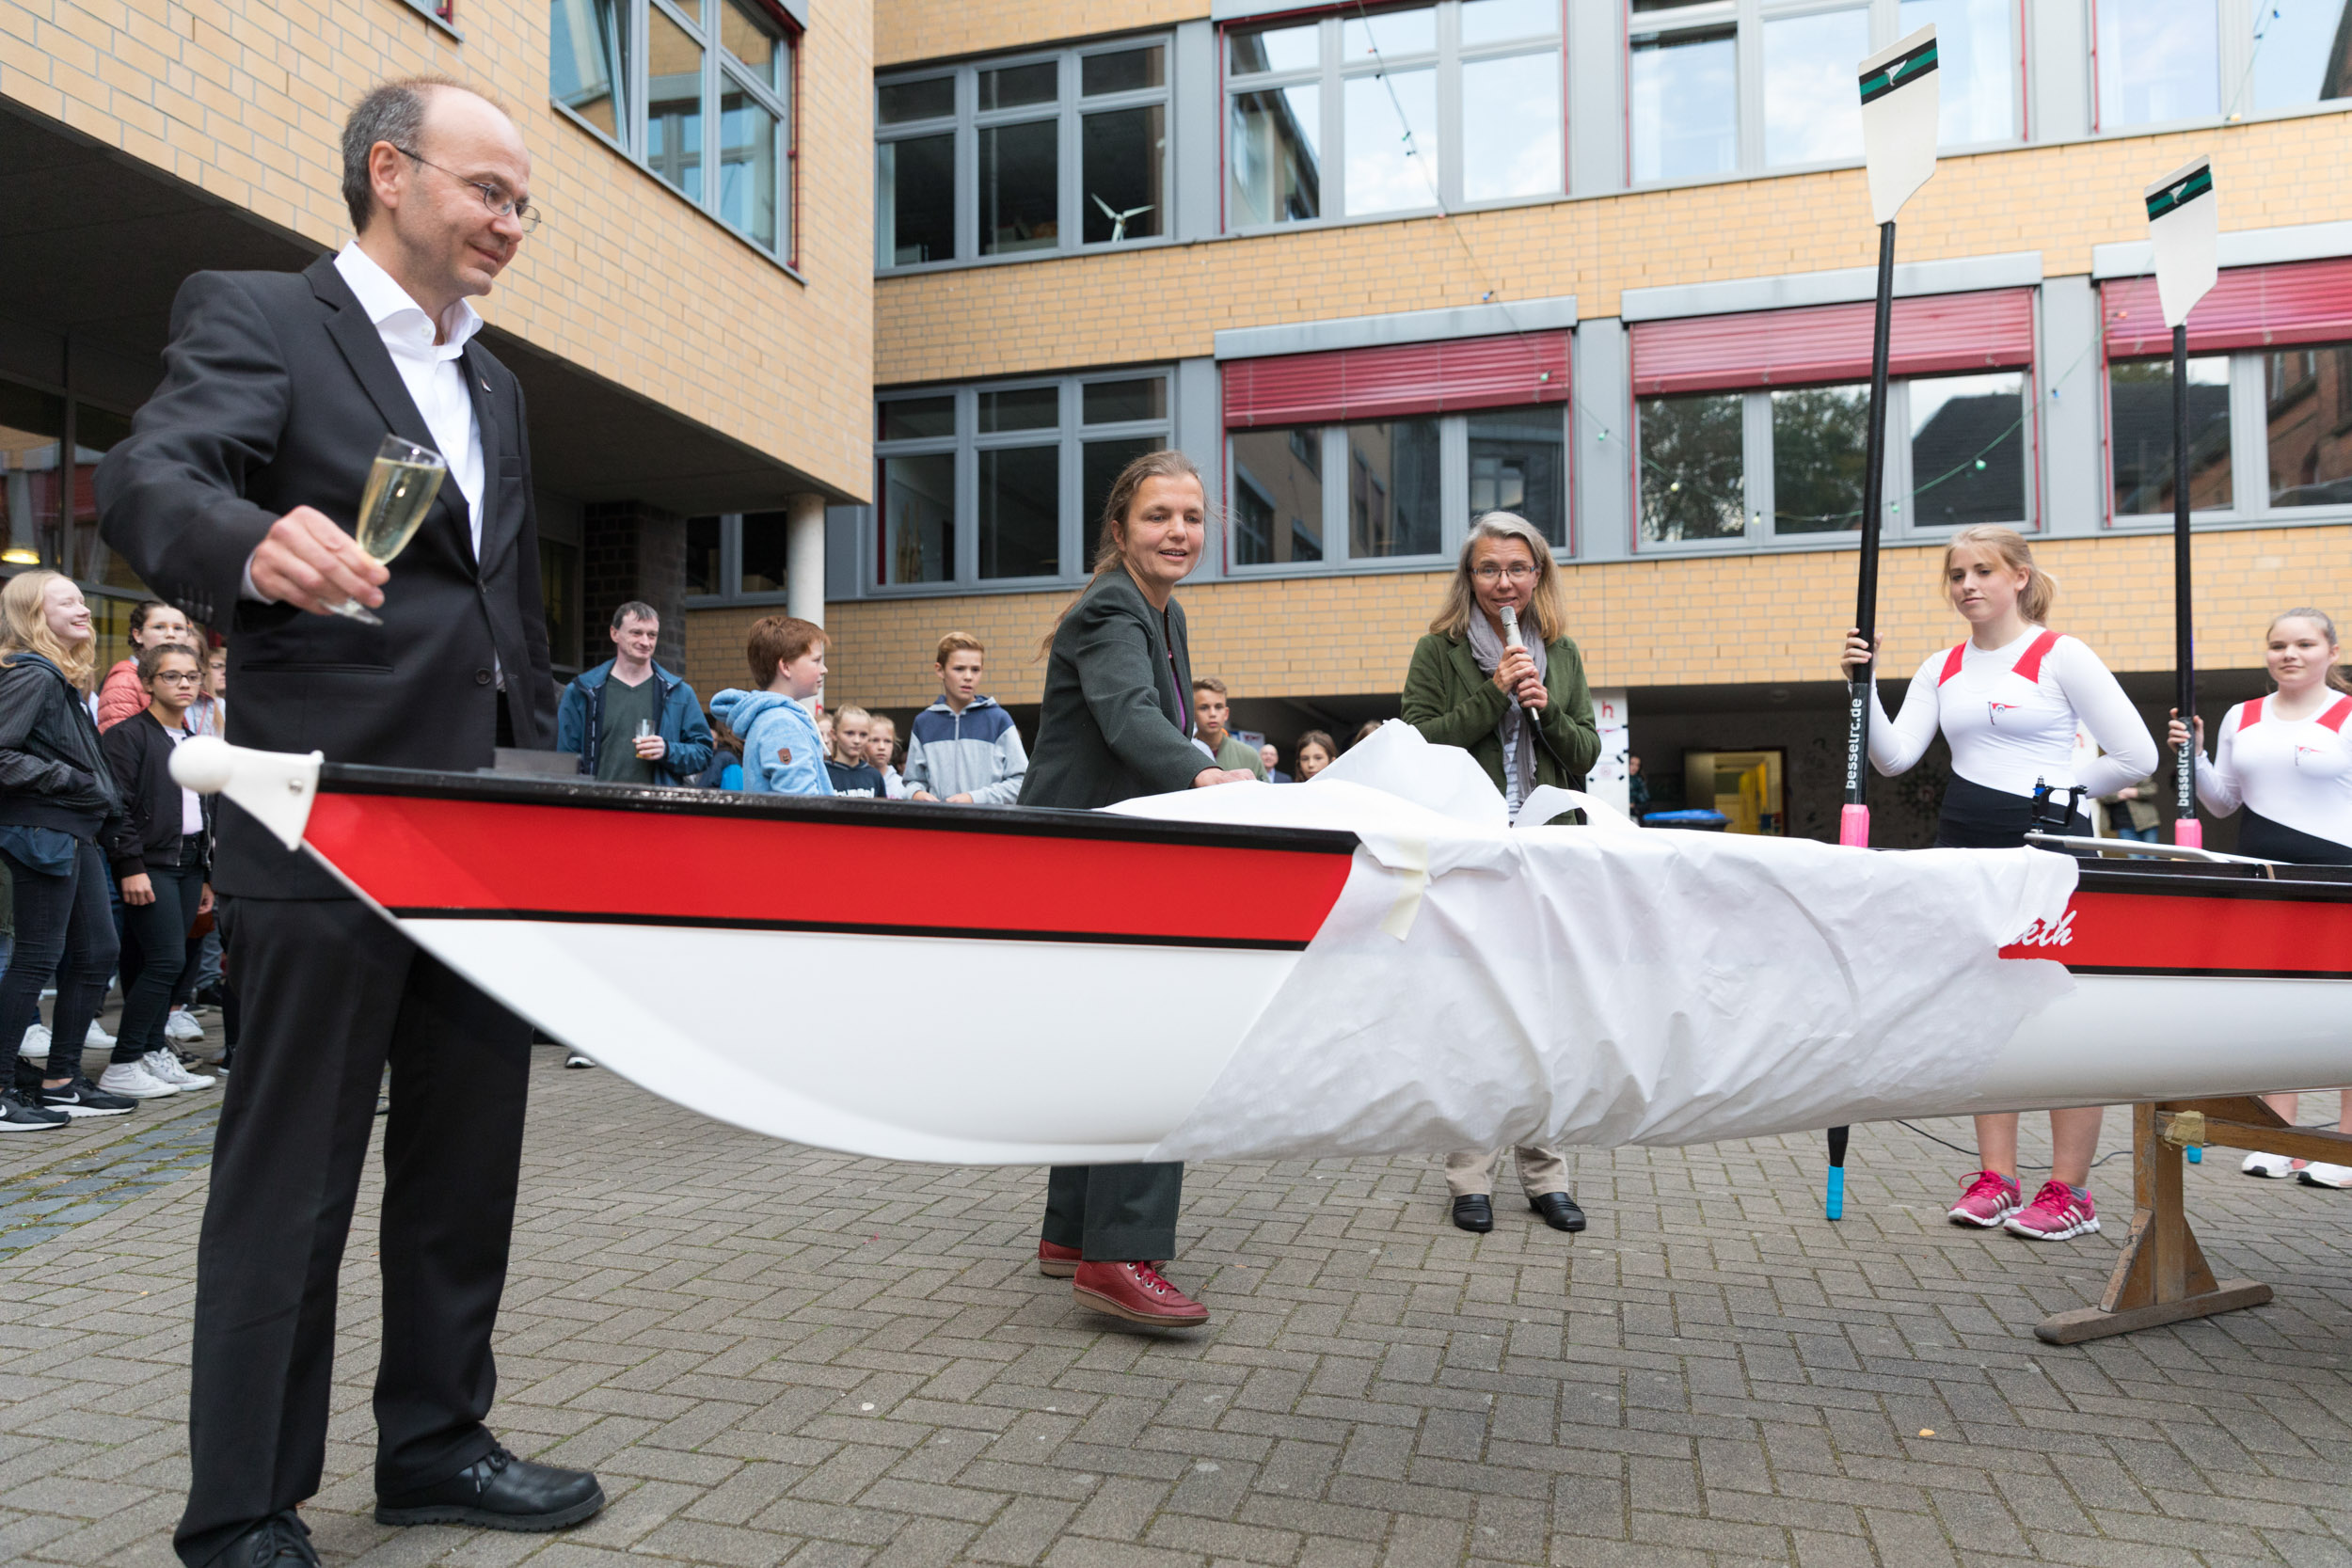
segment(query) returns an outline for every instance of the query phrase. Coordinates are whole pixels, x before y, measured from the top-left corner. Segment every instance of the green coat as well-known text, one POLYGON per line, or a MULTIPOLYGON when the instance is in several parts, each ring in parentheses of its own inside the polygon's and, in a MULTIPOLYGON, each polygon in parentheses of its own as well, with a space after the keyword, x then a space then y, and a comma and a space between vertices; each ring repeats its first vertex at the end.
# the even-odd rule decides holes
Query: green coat
MULTIPOLYGON (((1503 749, 1496 731, 1510 701, 1478 667, 1466 640, 1425 634, 1414 647, 1403 691, 1402 717, 1431 742, 1467 749, 1501 792, 1508 796, 1503 774, 1503 749)), ((1539 747, 1534 772, 1535 784, 1581 789, 1601 750, 1589 689, 1575 642, 1564 636, 1548 643, 1544 682, 1549 699, 1538 723, 1539 747)))
POLYGON ((1186 788, 1211 762, 1188 736, 1190 673, 1184 610, 1171 599, 1165 613, 1153 610, 1125 568, 1115 568, 1093 579, 1064 618, 1053 639, 1037 734, 1019 800, 1020 805, 1091 809, 1134 798, 1186 788))

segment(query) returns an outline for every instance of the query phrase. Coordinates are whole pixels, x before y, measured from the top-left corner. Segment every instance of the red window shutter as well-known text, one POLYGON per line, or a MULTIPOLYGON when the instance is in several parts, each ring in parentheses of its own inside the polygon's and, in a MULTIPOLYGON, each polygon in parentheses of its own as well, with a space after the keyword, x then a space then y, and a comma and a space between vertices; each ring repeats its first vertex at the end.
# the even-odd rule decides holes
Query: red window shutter
POLYGON ((1307 424, 1565 402, 1569 388, 1569 333, 1558 330, 1230 361, 1223 368, 1226 424, 1231 428, 1307 424))
MULTIPOLYGON (((2203 353, 2284 344, 2352 340, 2352 258, 2222 270, 2215 286, 2191 311, 2187 324, 2189 350, 2203 353)), ((2111 280, 2101 286, 2106 349, 2110 359, 2169 354, 2171 334, 2164 324, 2155 279, 2153 276, 2111 280)))
MULTIPOLYGON (((1634 388, 1637 395, 1751 388, 1868 379, 1871 366, 1874 306, 1868 302, 1636 323, 1630 328, 1634 388)), ((2033 356, 2032 290, 2022 288, 1895 299, 1890 330, 1890 373, 1899 377, 2029 366, 2033 356)))

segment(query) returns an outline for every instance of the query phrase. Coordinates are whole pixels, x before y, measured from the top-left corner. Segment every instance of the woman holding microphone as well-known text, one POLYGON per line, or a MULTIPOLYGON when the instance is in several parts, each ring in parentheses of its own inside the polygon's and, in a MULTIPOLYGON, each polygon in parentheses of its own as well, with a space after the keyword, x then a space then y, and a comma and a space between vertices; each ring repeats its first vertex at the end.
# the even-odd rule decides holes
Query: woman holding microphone
MULTIPOLYGON (((2352 865, 2352 693, 2337 666, 2340 646, 2332 619, 2317 609, 2296 608, 2276 616, 2265 635, 2265 662, 2275 691, 2231 708, 2221 722, 2215 757, 2196 770, 2200 803, 2217 816, 2242 811, 2238 848, 2245 855, 2290 863, 2352 865)), ((2247 1155, 2241 1168, 2249 1175, 2274 1178, 2295 1175, 2309 1185, 2352 1189, 2352 1166, 2297 1161, 2259 1151, 2247 1155)), ((2265 1096, 2266 1102, 2292 1125, 2297 1118, 2298 1096, 2288 1093, 2265 1096)), ((2169 728, 2175 748, 2188 737, 2176 709, 2169 728)), ((2338 1126, 2352 1132, 2352 1093, 2346 1093, 2338 1126)), ((2199 719, 2195 728, 2201 751, 2204 725, 2199 719)))
MULTIPOLYGON (((1173 450, 1140 454, 1122 470, 1109 491, 1092 578, 1048 634, 1049 657, 1037 736, 1019 804, 1092 810, 1131 798, 1253 779, 1251 772, 1207 766, 1191 738, 1191 675, 1184 613, 1171 593, 1200 559, 1207 528, 1204 486, 1192 461, 1173 450)), ((1076 1300, 1095 1310, 1150 1326, 1189 1327, 1207 1323, 1208 1311, 1168 1282, 1157 1270, 1173 1254, 1184 1169, 1180 1162, 1052 1168, 1038 1258, 1041 1274, 1073 1279, 1076 1300)))
MULTIPOLYGON (((2056 580, 2036 566, 2025 538, 2010 528, 1977 525, 1953 533, 1942 559, 1947 594, 1972 634, 1959 646, 1930 655, 1915 673, 1899 716, 1889 724, 1873 688, 1868 752, 1878 772, 1894 777, 1915 766, 1940 730, 1950 749, 1953 777, 1941 804, 1937 847, 2021 847, 2034 822, 2036 785, 2095 797, 2152 774, 2158 761, 2153 737, 2110 672, 2088 646, 2043 626, 2057 593, 2056 580), (2074 736, 2085 729, 2106 753, 2075 768, 2074 736)), ((1963 1196, 1947 1213, 1953 1223, 2009 1230, 2035 1240, 2061 1240, 2100 1228, 2087 1181, 2104 1112, 2096 1107, 2051 1111, 2054 1177, 2024 1206, 2017 1173, 2018 1116, 2013 1113, 1976 1117, 1981 1169, 1963 1180, 1963 1196)), ((1849 675, 1874 652, 1850 629, 1840 659, 1849 675)), ((2090 837, 2091 825, 2078 807, 2061 832, 2090 837)))
MULTIPOLYGON (((1517 515, 1492 511, 1473 521, 1441 610, 1414 649, 1402 695, 1402 717, 1432 743, 1464 748, 1483 767, 1515 819, 1527 797, 1541 784, 1580 789, 1599 753, 1599 739, 1579 650, 1565 633, 1565 594, 1549 543, 1537 530, 1517 515)), ((1532 1209, 1556 1230, 1581 1231, 1587 1220, 1570 1193, 1565 1161, 1550 1148, 1521 1145, 1516 1151, 1518 1174, 1532 1209)), ((1491 1188, 1498 1149, 1450 1153, 1445 1164, 1454 1226, 1477 1234, 1492 1230, 1491 1188)))

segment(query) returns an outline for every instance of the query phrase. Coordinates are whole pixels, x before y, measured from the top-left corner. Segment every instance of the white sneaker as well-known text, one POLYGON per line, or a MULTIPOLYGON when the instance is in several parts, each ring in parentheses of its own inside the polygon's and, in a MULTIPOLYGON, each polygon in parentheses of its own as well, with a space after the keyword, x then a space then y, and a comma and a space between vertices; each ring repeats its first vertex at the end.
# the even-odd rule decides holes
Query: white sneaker
POLYGON ((2288 1179, 2296 1173, 2290 1157, 2260 1152, 2247 1154, 2241 1167, 2243 1174, 2270 1179, 2288 1179))
POLYGON ((2307 1184, 2336 1189, 2352 1189, 2352 1166, 2314 1162, 2306 1164, 2297 1174, 2298 1180, 2307 1184))
POLYGON ((204 1039, 204 1029, 185 1008, 174 1008, 167 1015, 165 1032, 167 1038, 184 1043, 204 1039))
POLYGON ((155 1077, 142 1062, 110 1063, 99 1081, 99 1087, 105 1092, 137 1100, 160 1098, 180 1092, 177 1086, 155 1077))
POLYGON ((47 1025, 37 1021, 28 1027, 20 1045, 19 1056, 35 1061, 45 1061, 49 1055, 52 1040, 51 1031, 47 1025))
POLYGON ((98 1019, 92 1018, 86 1035, 85 1050, 111 1050, 117 1042, 116 1037, 104 1031, 98 1019))
POLYGON ((196 1089, 213 1086, 215 1082, 214 1078, 190 1071, 168 1048, 159 1048, 145 1054, 140 1062, 154 1078, 178 1089, 196 1089))

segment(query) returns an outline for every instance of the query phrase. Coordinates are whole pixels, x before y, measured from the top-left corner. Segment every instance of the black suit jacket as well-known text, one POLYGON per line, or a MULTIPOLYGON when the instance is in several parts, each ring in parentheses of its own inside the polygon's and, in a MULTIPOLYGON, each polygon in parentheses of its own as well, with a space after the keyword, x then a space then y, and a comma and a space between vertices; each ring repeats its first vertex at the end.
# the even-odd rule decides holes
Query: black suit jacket
POLYGON ((1053 639, 1037 734, 1019 800, 1021 805, 1090 809, 1146 795, 1182 790, 1215 762, 1187 736, 1191 676, 1184 613, 1172 597, 1165 614, 1152 607, 1128 571, 1120 565, 1095 578, 1065 615, 1053 639))
MULTIPOLYGON (((200 272, 188 277, 176 297, 164 383, 135 416, 133 435, 105 455, 96 478, 103 537, 161 597, 229 636, 231 742, 293 753, 319 750, 333 761, 469 771, 493 763, 501 671, 516 745, 551 748, 555 711, 523 401, 516 379, 475 341, 459 359, 479 421, 485 484, 480 560, 475 555, 465 499, 453 475, 407 548, 392 563, 379 626, 241 598, 246 563, 277 517, 305 503, 352 530, 372 462, 387 433, 432 447, 432 436, 372 322, 328 257, 299 274, 200 272)), ((220 816, 215 887, 240 896, 343 897, 342 886, 301 855, 289 855, 245 814, 230 806, 220 816)))

